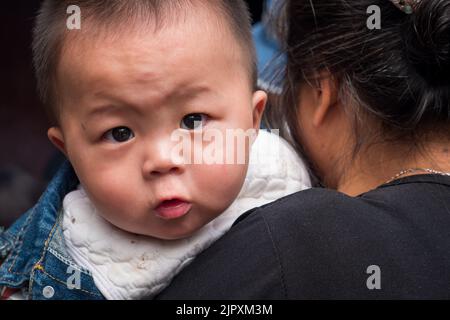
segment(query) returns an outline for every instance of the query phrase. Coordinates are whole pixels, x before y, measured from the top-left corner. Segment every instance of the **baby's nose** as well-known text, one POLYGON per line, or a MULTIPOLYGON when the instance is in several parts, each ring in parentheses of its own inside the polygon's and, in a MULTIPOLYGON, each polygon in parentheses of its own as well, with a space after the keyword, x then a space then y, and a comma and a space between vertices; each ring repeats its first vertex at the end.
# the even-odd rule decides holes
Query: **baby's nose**
POLYGON ((185 167, 183 160, 172 153, 169 146, 165 145, 160 145, 155 148, 152 148, 151 152, 147 155, 143 167, 143 175, 149 178, 156 177, 166 174, 179 174, 183 172, 185 167))
POLYGON ((172 173, 173 174, 180 173, 181 171, 179 167, 160 167, 153 170, 151 170, 149 174, 150 176, 155 177, 160 176, 166 174, 172 173))

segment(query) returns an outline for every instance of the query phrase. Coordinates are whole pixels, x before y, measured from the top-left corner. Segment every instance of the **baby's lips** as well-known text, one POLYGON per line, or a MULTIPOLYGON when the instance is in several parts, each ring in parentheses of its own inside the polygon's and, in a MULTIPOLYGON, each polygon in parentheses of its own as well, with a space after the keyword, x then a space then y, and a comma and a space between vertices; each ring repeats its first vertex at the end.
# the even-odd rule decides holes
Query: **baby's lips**
POLYGON ((163 201, 155 208, 156 214, 158 217, 169 220, 179 218, 187 214, 191 208, 192 204, 184 200, 174 198, 176 199, 172 199, 163 201))

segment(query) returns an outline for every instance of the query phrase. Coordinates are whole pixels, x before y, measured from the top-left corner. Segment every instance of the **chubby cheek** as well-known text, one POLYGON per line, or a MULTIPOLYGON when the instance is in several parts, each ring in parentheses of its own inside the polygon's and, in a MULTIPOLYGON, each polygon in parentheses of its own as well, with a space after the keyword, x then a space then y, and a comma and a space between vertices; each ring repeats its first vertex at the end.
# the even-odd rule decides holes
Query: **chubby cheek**
POLYGON ((247 164, 215 164, 213 165, 199 165, 192 169, 193 172, 195 185, 196 195, 200 200, 205 208, 220 214, 233 202, 239 193, 244 183, 247 170, 247 164))
POLYGON ((138 208, 142 206, 142 198, 139 193, 142 189, 138 184, 140 180, 136 172, 123 164, 119 165, 115 164, 114 166, 100 165, 101 166, 78 167, 74 166, 78 176, 90 199, 103 217, 119 227, 128 228, 127 225, 137 218, 139 212, 138 208))
POLYGON ((196 197, 200 198, 204 207, 209 211, 219 214, 223 212, 235 199, 238 195, 244 183, 248 167, 249 153, 249 142, 247 139, 244 144, 239 146, 236 143, 226 144, 221 151, 223 157, 221 161, 210 164, 192 165, 191 170, 191 179, 195 183, 196 197), (237 148, 243 148, 243 150, 238 151, 237 148))

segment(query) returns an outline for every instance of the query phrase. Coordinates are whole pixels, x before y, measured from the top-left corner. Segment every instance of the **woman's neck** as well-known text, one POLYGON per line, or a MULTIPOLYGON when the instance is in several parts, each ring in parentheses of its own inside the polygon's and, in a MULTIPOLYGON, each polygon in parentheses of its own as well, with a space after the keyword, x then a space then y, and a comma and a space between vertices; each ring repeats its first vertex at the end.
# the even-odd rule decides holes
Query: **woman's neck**
MULTIPOLYGON (((374 189, 390 180, 398 174, 405 170, 416 168, 430 169, 442 172, 450 172, 450 144, 446 142, 444 143, 430 143, 425 146, 422 151, 412 153, 410 148, 406 148, 399 144, 394 144, 374 147, 358 156, 337 180, 337 190, 351 196, 357 196, 361 194, 374 189)), ((400 176, 402 177, 419 174, 428 174, 427 171, 418 170, 414 172, 406 172, 400 176)))

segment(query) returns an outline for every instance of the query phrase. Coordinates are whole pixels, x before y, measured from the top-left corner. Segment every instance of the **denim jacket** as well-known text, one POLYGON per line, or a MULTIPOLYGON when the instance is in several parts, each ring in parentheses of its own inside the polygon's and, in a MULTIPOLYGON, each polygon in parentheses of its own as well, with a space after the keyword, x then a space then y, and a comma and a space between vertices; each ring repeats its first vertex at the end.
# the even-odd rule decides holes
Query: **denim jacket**
POLYGON ((66 194, 75 189, 79 182, 77 177, 70 163, 66 161, 60 168, 39 200, 37 204, 20 218, 6 231, 0 230, 0 261, 4 261, 0 267, 0 288, 20 289, 26 299, 42 300, 51 299, 61 300, 65 299, 96 300, 105 298, 97 288, 89 271, 77 265, 67 253, 62 230, 62 202, 66 194))

